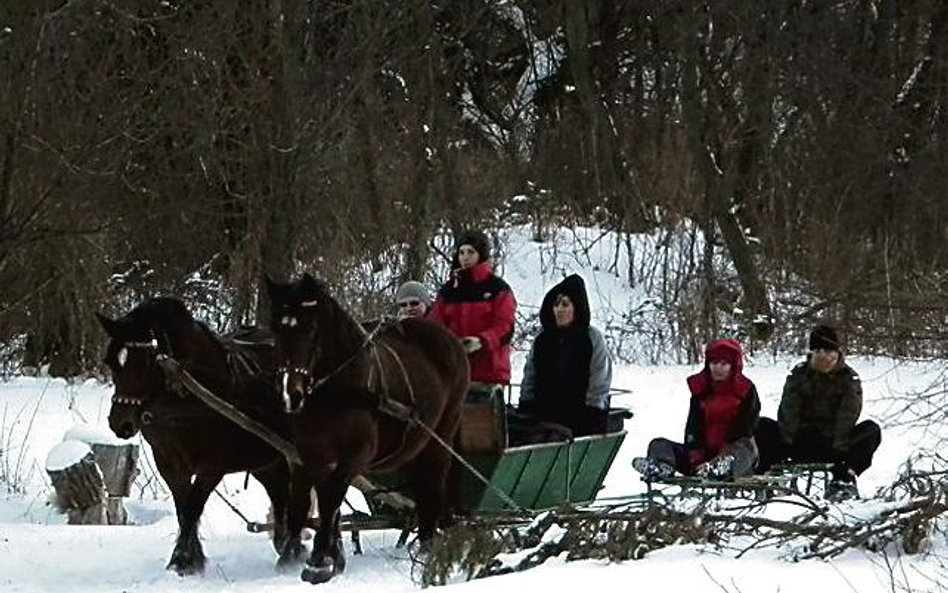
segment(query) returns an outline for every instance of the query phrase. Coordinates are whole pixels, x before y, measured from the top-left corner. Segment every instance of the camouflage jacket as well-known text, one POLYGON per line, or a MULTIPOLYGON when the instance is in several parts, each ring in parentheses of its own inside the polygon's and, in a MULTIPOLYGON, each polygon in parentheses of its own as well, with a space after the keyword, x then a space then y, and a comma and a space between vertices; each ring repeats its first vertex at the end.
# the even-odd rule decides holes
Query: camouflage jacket
POLYGON ((860 415, 863 401, 861 384, 858 374, 841 359, 836 368, 828 373, 821 373, 811 368, 808 360, 794 367, 786 380, 779 408, 778 419, 783 440, 792 444, 801 431, 814 431, 835 449, 846 451, 849 446, 850 434, 860 415))

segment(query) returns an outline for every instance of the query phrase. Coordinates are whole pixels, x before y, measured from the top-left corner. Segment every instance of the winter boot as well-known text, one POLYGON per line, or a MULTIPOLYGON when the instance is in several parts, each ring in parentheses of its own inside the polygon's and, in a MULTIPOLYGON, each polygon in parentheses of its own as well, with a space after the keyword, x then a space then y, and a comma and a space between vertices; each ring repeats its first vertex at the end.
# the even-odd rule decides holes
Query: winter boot
POLYGON ((702 479, 718 481, 731 480, 734 467, 734 456, 729 454, 723 454, 699 466, 696 470, 696 475, 702 479))
POLYGON ((847 481, 836 479, 832 479, 826 487, 825 498, 832 502, 840 502, 857 499, 859 498, 859 493, 855 481, 847 481))
POLYGON ((632 461, 633 468, 641 474, 646 482, 652 482, 665 480, 673 476, 675 472, 675 468, 667 462, 646 457, 635 457, 632 461))
POLYGON ((859 495, 856 480, 856 473, 847 467, 843 466, 839 468, 834 468, 833 477, 827 486, 824 494, 826 499, 832 502, 842 502, 847 500, 858 499, 859 495))

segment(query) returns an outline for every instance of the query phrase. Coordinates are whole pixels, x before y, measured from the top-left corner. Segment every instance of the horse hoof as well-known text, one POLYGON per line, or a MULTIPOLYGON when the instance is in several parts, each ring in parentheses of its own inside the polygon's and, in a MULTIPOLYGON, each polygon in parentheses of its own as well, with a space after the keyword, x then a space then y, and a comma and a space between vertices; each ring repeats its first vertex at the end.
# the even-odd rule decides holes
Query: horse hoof
POLYGON ((321 566, 314 566, 308 563, 304 567, 301 573, 301 579, 312 584, 319 584, 327 582, 336 574, 335 567, 335 563, 327 558, 321 566))
POLYGON ((298 568, 303 562, 305 553, 305 549, 300 545, 299 546, 295 546, 291 549, 284 549, 277 561, 276 567, 279 572, 285 572, 289 570, 298 568))
POLYGON ((282 558, 282 557, 277 560, 275 567, 275 571, 279 574, 288 574, 294 571, 299 569, 300 562, 282 558))
POLYGON ((204 562, 186 562, 173 560, 169 562, 166 568, 168 570, 174 570, 179 577, 190 576, 203 573, 204 571, 204 562))
POLYGON ((203 555, 188 554, 187 552, 177 552, 171 555, 171 559, 165 569, 175 571, 179 577, 184 577, 203 573, 206 560, 203 555))

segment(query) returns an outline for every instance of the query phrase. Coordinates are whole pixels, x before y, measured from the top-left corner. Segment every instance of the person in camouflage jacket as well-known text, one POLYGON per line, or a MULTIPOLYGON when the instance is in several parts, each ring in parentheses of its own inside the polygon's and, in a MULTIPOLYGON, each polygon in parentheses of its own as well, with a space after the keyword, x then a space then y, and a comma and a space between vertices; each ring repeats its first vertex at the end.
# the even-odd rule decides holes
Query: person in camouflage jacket
POLYGON ((855 477, 870 467, 873 455, 881 442, 881 429, 875 422, 868 420, 857 423, 863 404, 862 388, 859 376, 844 360, 836 332, 831 326, 819 325, 812 330, 809 339, 810 353, 805 361, 794 367, 786 379, 776 421, 769 418, 760 418, 756 438, 760 451, 759 472, 766 472, 773 464, 786 461, 797 462, 822 462, 833 463, 833 477, 836 482, 855 484, 855 477))

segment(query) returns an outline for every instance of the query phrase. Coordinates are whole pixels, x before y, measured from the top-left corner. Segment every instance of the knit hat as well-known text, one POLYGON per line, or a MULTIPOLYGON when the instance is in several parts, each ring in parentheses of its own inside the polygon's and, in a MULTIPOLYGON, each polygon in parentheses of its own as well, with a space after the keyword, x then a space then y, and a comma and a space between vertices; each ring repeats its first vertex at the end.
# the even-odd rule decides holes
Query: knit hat
POLYGON ((690 392, 695 396, 709 393, 709 389, 712 382, 709 365, 712 361, 728 361, 731 365, 731 374, 729 380, 735 389, 735 393, 742 397, 748 393, 753 384, 743 374, 744 360, 743 351, 740 343, 733 339, 717 339, 709 342, 705 350, 705 364, 702 371, 687 378, 687 382, 690 392))
POLYGON ((706 365, 716 361, 725 361, 731 364, 733 370, 740 371, 743 367, 743 353, 739 342, 732 339, 717 339, 709 342, 706 348, 705 355, 705 361, 706 365))
POLYGON ((810 332, 808 344, 810 350, 821 349, 835 351, 840 351, 840 343, 836 331, 831 327, 827 325, 818 325, 810 332))
POLYGON ((406 281, 398 288, 395 297, 395 302, 398 303, 409 300, 416 299, 422 302, 427 308, 431 308, 431 297, 426 287, 418 281, 406 281))
POLYGON ((478 263, 484 262, 490 259, 490 242, 487 236, 482 232, 475 230, 469 230, 459 234, 455 242, 453 261, 453 266, 455 269, 460 268, 460 264, 458 256, 458 252, 461 246, 465 245, 469 245, 477 251, 479 257, 478 263))

